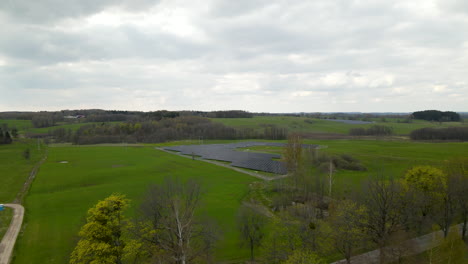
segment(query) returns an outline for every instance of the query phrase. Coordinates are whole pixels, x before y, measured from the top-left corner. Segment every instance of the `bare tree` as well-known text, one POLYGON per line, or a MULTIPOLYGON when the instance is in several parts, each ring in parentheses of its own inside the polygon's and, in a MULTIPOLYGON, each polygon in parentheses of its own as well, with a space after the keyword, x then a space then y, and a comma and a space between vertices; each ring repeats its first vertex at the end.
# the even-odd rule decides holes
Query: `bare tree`
POLYGON ((386 180, 381 176, 369 179, 366 185, 365 196, 363 200, 364 205, 367 209, 367 218, 364 226, 371 240, 377 245, 380 250, 379 263, 385 263, 385 253, 383 249, 388 243, 392 234, 401 229, 403 217, 402 216, 402 206, 400 192, 400 187, 393 179, 386 180))
POLYGON ((302 141, 301 137, 297 134, 290 134, 288 137, 288 141, 284 149, 283 158, 289 173, 292 174, 295 181, 295 187, 299 186, 298 185, 298 178, 300 174, 300 170, 302 158, 302 151, 303 153, 302 145, 302 141))
POLYGON ((136 235, 154 252, 151 252, 153 259, 164 259, 170 263, 181 264, 190 263, 195 259, 204 256, 213 248, 216 237, 214 232, 200 222, 195 218, 195 213, 200 201, 200 186, 192 180, 183 183, 176 179, 166 178, 163 184, 150 186, 141 208, 141 216, 136 225, 136 235))
POLYGON ((266 217, 256 212, 251 208, 243 205, 240 209, 238 217, 238 223, 242 238, 248 245, 250 249, 251 260, 254 261, 254 249, 259 246, 264 236, 264 227, 266 223, 266 217))

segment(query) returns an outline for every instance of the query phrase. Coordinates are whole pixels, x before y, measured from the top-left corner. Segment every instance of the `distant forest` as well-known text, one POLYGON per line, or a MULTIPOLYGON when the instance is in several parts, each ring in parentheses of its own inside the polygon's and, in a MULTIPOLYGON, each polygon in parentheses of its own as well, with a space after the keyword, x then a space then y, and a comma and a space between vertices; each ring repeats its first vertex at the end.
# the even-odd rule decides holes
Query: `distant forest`
MULTIPOLYGON (((393 132, 393 127, 381 123, 389 123, 388 117, 399 123, 411 123, 413 119, 420 119, 439 122, 452 121, 461 121, 460 114, 453 112, 443 112, 435 110, 428 110, 405 114, 391 113, 384 114, 374 113, 301 113, 278 114, 268 113, 255 113, 239 110, 217 111, 168 111, 164 110, 147 112, 92 109, 88 110, 66 110, 51 112, 44 111, 38 112, 0 112, 0 119, 30 120, 33 128, 51 128, 48 132, 26 132, 21 134, 27 137, 38 137, 51 139, 57 142, 71 142, 75 144, 118 143, 156 143, 169 141, 190 139, 195 140, 215 139, 221 140, 256 139, 285 140, 289 132, 286 127, 270 124, 261 124, 254 128, 230 127, 218 122, 212 122, 211 118, 251 118, 255 116, 288 116, 324 119, 337 119, 371 121, 380 123, 367 128, 352 127, 348 135, 357 136, 391 136, 393 132), (73 128, 56 127, 57 125, 79 124, 73 128)), ((410 138, 414 140, 461 140, 466 141, 468 130, 464 128, 456 128, 442 129, 424 128, 412 131, 410 138)), ((10 144, 18 135, 18 128, 3 126, 0 131, 0 144, 10 144)))
POLYGON ((460 114, 450 111, 446 111, 444 112, 436 110, 427 110, 423 111, 418 111, 413 113, 412 116, 415 119, 419 119, 428 121, 447 122, 458 122, 462 119, 461 118, 460 114))

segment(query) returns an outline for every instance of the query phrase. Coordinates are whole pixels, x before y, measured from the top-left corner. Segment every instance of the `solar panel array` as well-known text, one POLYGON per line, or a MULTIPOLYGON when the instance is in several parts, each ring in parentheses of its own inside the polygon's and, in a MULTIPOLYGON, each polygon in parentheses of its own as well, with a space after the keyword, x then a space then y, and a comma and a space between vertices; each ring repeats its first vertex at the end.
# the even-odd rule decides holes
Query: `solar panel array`
MULTIPOLYGON (((285 143, 255 142, 238 142, 240 143, 222 144, 194 145, 186 145, 167 147, 163 148, 166 150, 177 151, 185 155, 193 155, 200 156, 204 159, 216 160, 230 162, 232 166, 267 172, 278 174, 287 174, 287 169, 283 162, 272 160, 281 158, 281 156, 277 154, 260 153, 237 151, 234 149, 239 148, 245 148, 253 146, 271 146, 284 147, 285 143)), ((309 147, 317 147, 314 145, 303 145, 309 147)))

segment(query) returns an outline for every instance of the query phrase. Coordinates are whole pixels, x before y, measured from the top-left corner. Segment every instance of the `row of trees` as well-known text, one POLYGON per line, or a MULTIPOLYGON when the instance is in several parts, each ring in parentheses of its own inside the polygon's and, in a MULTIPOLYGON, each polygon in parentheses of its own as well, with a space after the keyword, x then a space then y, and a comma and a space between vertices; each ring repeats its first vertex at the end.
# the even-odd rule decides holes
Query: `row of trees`
POLYGON ((464 141, 468 141, 468 127, 450 127, 446 128, 423 128, 414 130, 410 134, 410 138, 414 140, 451 140, 464 141))
POLYGON ((414 119, 418 119, 430 121, 445 122, 457 122, 461 121, 461 118, 459 114, 455 112, 449 111, 441 112, 443 111, 433 110, 426 110, 424 111, 420 111, 414 112, 413 111, 412 116, 414 119))
POLYGON ((286 129, 277 127, 273 125, 264 127, 262 131, 249 128, 238 129, 229 127, 206 118, 193 116, 181 116, 179 117, 163 119, 159 121, 135 122, 128 122, 116 124, 111 124, 107 123, 87 125, 81 126, 78 130, 74 131, 67 129, 61 128, 49 131, 49 135, 59 142, 72 142, 76 144, 118 143, 126 142, 131 143, 141 142, 146 143, 163 142, 172 140, 191 139, 195 140, 212 139, 251 139, 260 138, 277 140, 286 138, 287 134, 286 129))

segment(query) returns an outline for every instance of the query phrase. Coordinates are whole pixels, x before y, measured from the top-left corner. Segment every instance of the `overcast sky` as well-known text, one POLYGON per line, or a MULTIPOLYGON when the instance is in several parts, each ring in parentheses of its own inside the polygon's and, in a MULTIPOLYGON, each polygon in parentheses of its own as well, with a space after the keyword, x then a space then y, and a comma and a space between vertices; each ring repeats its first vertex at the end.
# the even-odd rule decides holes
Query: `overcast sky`
POLYGON ((184 0, 155 1, 149 0, 0 0, 0 111, 82 109, 89 108, 150 111, 163 109, 174 110, 210 110, 239 109, 257 112, 329 112, 351 111, 372 112, 402 112, 430 109, 468 111, 468 0, 384 0, 380 1, 354 0, 184 0))

